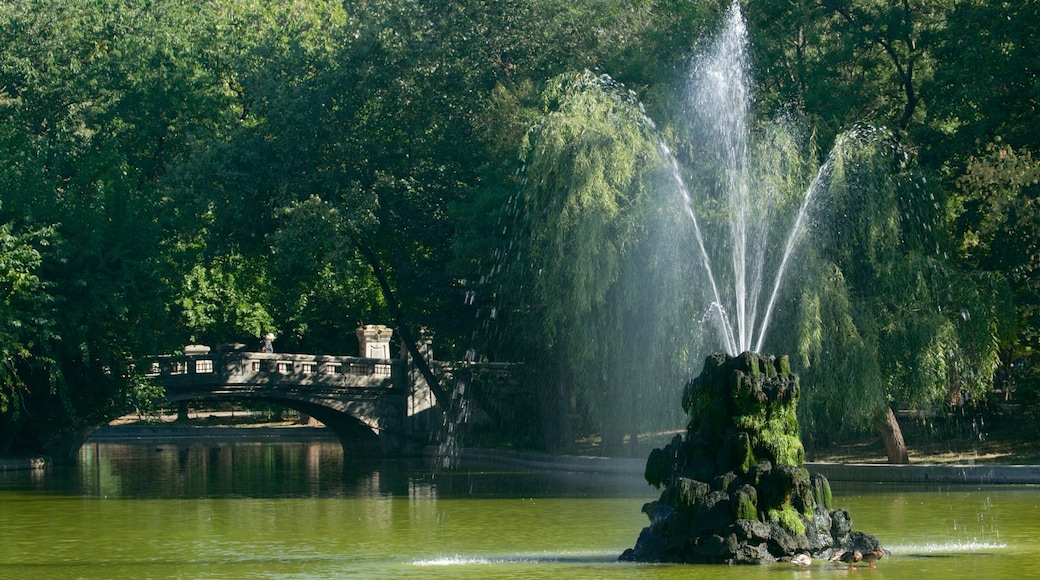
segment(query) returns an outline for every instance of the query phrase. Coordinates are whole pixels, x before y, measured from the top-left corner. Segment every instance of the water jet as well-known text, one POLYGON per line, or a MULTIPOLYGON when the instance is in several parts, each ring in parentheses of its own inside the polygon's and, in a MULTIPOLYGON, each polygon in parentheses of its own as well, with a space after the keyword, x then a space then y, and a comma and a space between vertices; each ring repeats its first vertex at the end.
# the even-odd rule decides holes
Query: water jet
MULTIPOLYGON (((676 156, 662 141, 659 145, 679 192, 683 209, 691 224, 696 255, 705 281, 706 317, 714 325, 723 350, 733 356, 746 351, 762 352, 781 289, 792 258, 810 222, 809 218, 826 184, 833 156, 841 149, 840 141, 804 190, 792 192, 768 184, 767 176, 783 171, 758 158, 757 151, 773 144, 757 142, 751 130, 752 90, 749 76, 748 33, 738 2, 734 2, 725 15, 724 25, 705 52, 695 57, 686 94, 693 141, 706 147, 702 154, 715 156, 714 174, 701 175, 702 189, 717 191, 709 204, 718 207, 713 231, 698 215, 698 208, 676 156), (791 206, 790 210, 780 210, 781 206, 791 206), (780 214, 791 215, 781 220, 780 214)), ((795 165, 799 162, 781 159, 776 165, 795 165)), ((784 157, 788 153, 771 151, 768 156, 784 157)))
POLYGON ((717 205, 725 208, 719 219, 728 233, 706 237, 676 156, 660 142, 692 228, 706 283, 709 314, 724 352, 707 356, 701 374, 684 386, 681 405, 688 418, 685 432, 649 455, 644 473, 647 482, 663 491, 658 499, 642 507, 651 522, 619 559, 629 561, 692 563, 766 563, 797 558, 827 558, 836 553, 874 553, 881 548, 876 537, 852 530, 849 512, 832 507, 829 481, 821 475, 806 470, 796 411, 800 385, 787 357, 757 354, 763 347, 786 272, 808 222, 818 191, 825 188, 832 157, 843 147, 840 141, 796 204, 786 200, 796 210, 785 237, 774 235, 774 207, 780 205, 785 193, 752 184, 755 175, 768 171, 754 165, 753 140, 748 121, 752 101, 747 69, 747 31, 737 2, 727 11, 725 25, 708 50, 694 61, 689 101, 694 131, 717 155, 717 205), (724 242, 719 248, 707 248, 705 240, 724 242), (714 268, 725 263, 730 268, 716 272, 714 268))

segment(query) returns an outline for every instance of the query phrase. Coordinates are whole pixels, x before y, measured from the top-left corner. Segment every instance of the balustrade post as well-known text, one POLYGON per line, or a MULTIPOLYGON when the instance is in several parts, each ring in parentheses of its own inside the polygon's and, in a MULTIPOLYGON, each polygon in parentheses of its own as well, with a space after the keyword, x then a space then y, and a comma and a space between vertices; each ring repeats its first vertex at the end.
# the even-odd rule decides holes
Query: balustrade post
POLYGON ((393 329, 384 325, 365 325, 356 329, 356 333, 359 343, 359 356, 365 358, 387 359, 391 358, 390 351, 389 342, 393 334, 393 329))

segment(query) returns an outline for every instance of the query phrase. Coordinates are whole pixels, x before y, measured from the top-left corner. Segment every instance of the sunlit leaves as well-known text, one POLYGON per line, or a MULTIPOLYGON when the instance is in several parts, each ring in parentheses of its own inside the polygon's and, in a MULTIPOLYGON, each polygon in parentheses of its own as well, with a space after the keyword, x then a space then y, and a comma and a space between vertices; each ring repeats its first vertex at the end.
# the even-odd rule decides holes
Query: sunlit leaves
POLYGON ((0 414, 7 413, 9 405, 18 400, 18 392, 25 387, 19 373, 31 359, 39 344, 53 338, 53 320, 48 317, 48 298, 44 292, 44 284, 36 273, 42 261, 39 248, 48 243, 51 232, 44 230, 27 233, 16 233, 11 223, 0 224, 0 335, 4 336, 0 344, 0 414))
MULTIPOLYGON (((991 144, 983 154, 969 158, 966 171, 957 184, 959 194, 950 205, 950 212, 957 221, 962 237, 959 241, 961 256, 975 267, 1006 276, 1015 294, 1020 339, 1015 350, 1021 354, 1040 348, 1040 296, 1035 283, 1036 273, 1040 268, 1040 240, 1036 234, 1040 229, 1040 203, 1037 198, 1040 187, 1040 164, 1029 149, 1016 149, 1004 144, 991 144)), ((1005 334, 1004 339, 1010 344, 1015 344, 1005 334)))
POLYGON ((171 160, 184 153, 190 134, 220 118, 222 93, 216 78, 199 62, 196 48, 204 37, 203 14, 193 3, 170 0, 151 4, 147 10, 118 1, 60 2, 16 0, 0 6, 0 93, 0 182, 4 190, 4 220, 13 217, 27 231, 54 231, 48 246, 38 246, 37 318, 50 320, 51 331, 38 333, 28 348, 24 363, 35 371, 21 376, 26 386, 23 408, 36 418, 28 428, 40 439, 98 422, 123 403, 125 391, 134 389, 125 368, 133 355, 157 350, 163 342, 179 340, 168 332, 169 280, 178 278, 159 253, 164 225, 171 224, 161 210, 158 184, 171 160))
POLYGON ((345 350, 357 322, 382 309, 382 296, 368 266, 358 254, 355 244, 371 234, 374 219, 368 207, 342 207, 312 196, 285 209, 279 215, 279 227, 270 237, 272 254, 267 260, 269 275, 278 282, 271 287, 270 302, 277 308, 284 325, 283 331, 290 336, 307 339, 310 350, 325 352, 341 352, 345 350))
POLYGON ((190 338, 193 343, 214 344, 236 340, 251 341, 275 329, 273 320, 268 310, 267 299, 270 293, 269 285, 263 277, 264 269, 255 261, 240 255, 229 255, 216 258, 208 264, 197 264, 185 275, 180 294, 175 303, 180 311, 181 323, 194 333, 190 338))
POLYGON ((534 127, 528 137, 526 154, 528 183, 525 195, 530 222, 532 259, 541 272, 534 282, 547 308, 545 322, 551 336, 557 334, 562 326, 572 330, 596 306, 601 306, 606 295, 618 277, 627 247, 639 241, 639 205, 645 201, 646 189, 639 176, 657 156, 653 140, 635 102, 613 82, 587 72, 556 77, 545 94, 546 114, 542 122, 534 127))
POLYGON ((818 435, 861 426, 886 405, 906 405, 918 410, 980 396, 991 386, 998 362, 999 342, 1008 330, 999 323, 1008 315, 1002 305, 1007 290, 999 280, 958 269, 939 227, 943 222, 934 196, 924 180, 914 177, 913 167, 891 140, 863 134, 844 142, 844 150, 830 159, 833 165, 828 201, 812 253, 814 258, 803 293, 798 328, 798 346, 802 361, 803 404, 800 409, 809 432, 818 435))
POLYGON ((631 429, 642 417, 632 406, 624 413, 621 402, 636 396, 632 389, 648 389, 648 375, 635 382, 623 365, 633 366, 626 342, 648 322, 628 299, 636 296, 647 280, 639 274, 644 261, 639 257, 646 246, 651 183, 663 166, 652 129, 631 94, 610 79, 586 72, 566 74, 553 78, 544 94, 545 114, 527 135, 524 158, 527 162, 524 204, 530 238, 525 241, 533 280, 533 301, 538 304, 545 340, 570 371, 584 403, 605 429, 631 429))

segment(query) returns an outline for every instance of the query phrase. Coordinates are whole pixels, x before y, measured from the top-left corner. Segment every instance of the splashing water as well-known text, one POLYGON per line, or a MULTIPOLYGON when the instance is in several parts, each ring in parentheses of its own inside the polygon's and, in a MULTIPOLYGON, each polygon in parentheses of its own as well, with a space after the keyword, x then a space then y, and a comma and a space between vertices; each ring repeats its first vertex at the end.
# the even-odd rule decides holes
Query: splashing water
POLYGON ((463 447, 462 440, 464 428, 469 419, 470 409, 466 395, 467 384, 461 380, 457 380, 451 394, 451 400, 446 403, 452 412, 444 413, 443 418, 441 437, 441 442, 438 446, 435 463, 435 468, 452 469, 459 465, 461 455, 463 447))
POLYGON ((728 11, 723 28, 708 51, 696 61, 689 85, 689 102, 693 124, 715 148, 721 168, 721 181, 729 228, 729 277, 719 277, 712 262, 690 193, 676 157, 661 140, 658 146, 667 160, 681 196, 685 213, 691 220, 698 252, 710 288, 711 298, 708 315, 716 326, 725 350, 734 355, 749 350, 761 351, 785 273, 807 223, 807 218, 816 193, 822 187, 834 156, 833 151, 806 191, 776 267, 769 294, 764 294, 771 222, 769 218, 775 199, 752 187, 752 140, 748 122, 752 101, 748 76, 747 31, 738 3, 733 3, 728 11), (719 279, 725 279, 730 286, 720 286, 719 279))
MULTIPOLYGON (((752 131, 753 98, 749 70, 748 34, 738 3, 732 3, 719 33, 692 62, 685 100, 687 123, 673 131, 660 131, 632 91, 623 97, 625 107, 638 106, 641 138, 651 139, 660 156, 644 170, 664 179, 648 190, 663 196, 629 212, 645 211, 645 226, 620 270, 617 294, 606 294, 619 313, 611 336, 624 336, 626 340, 604 346, 602 384, 614 389, 615 395, 596 398, 602 407, 621 406, 603 414, 634 417, 631 401, 638 400, 640 409, 656 409, 669 392, 667 386, 690 374, 709 352, 724 351, 732 355, 774 347, 766 344, 771 323, 786 302, 782 292, 795 274, 798 254, 811 223, 824 223, 815 212, 833 205, 822 201, 844 193, 834 186, 835 166, 851 171, 844 148, 862 140, 884 142, 884 135, 851 132, 839 136, 822 166, 804 149, 800 134, 787 118, 752 131), (679 133, 674 152, 667 140, 679 133)), ((507 299, 526 306, 516 311, 538 312, 536 292, 523 283, 542 275, 542 264, 532 258, 528 194, 511 195, 495 225, 504 240, 481 270, 478 287, 465 293, 465 301, 481 320, 482 350, 492 354, 514 334, 501 321, 495 302, 507 299)), ((539 140, 544 135, 533 133, 531 156, 514 174, 522 188, 539 188, 552 163, 537 165, 528 184, 528 160, 556 154, 562 168, 569 160, 539 140)), ((595 78, 603 92, 619 96, 624 87, 603 74, 595 78)), ((647 420, 665 425, 670 419, 653 410, 647 420)), ((554 204, 565 197, 562 193, 551 198, 554 204)), ((452 444, 441 454, 451 458, 452 444)), ((827 233, 841 229, 829 223, 827 233)))

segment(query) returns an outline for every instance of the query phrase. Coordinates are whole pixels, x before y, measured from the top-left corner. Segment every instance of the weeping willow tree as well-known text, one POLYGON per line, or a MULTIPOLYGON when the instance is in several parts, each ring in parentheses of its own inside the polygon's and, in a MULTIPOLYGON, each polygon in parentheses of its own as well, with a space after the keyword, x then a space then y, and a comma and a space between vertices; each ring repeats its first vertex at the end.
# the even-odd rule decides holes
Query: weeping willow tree
POLYGON ((981 395, 988 389, 997 368, 1003 290, 999 280, 960 271, 946 253, 941 233, 941 205, 927 183, 913 174, 907 158, 885 132, 857 131, 840 141, 828 162, 829 185, 804 271, 796 329, 803 393, 800 412, 803 431, 811 440, 873 425, 881 434, 890 463, 907 463, 907 450, 892 407, 902 405, 922 409, 981 395))
POLYGON ((651 193, 664 166, 653 130, 631 93, 607 77, 586 72, 564 74, 553 79, 544 95, 544 113, 526 136, 523 149, 527 180, 524 196, 527 238, 527 260, 532 278, 530 301, 538 307, 531 313, 542 322, 535 330, 551 355, 552 367, 541 371, 553 376, 561 400, 574 402, 572 413, 590 429, 603 435, 603 452, 614 453, 626 433, 633 435, 651 421, 660 394, 679 392, 658 370, 669 366, 673 353, 660 345, 668 340, 668 330, 654 320, 657 301, 647 297, 662 264, 648 243, 652 213, 656 212, 651 193))

